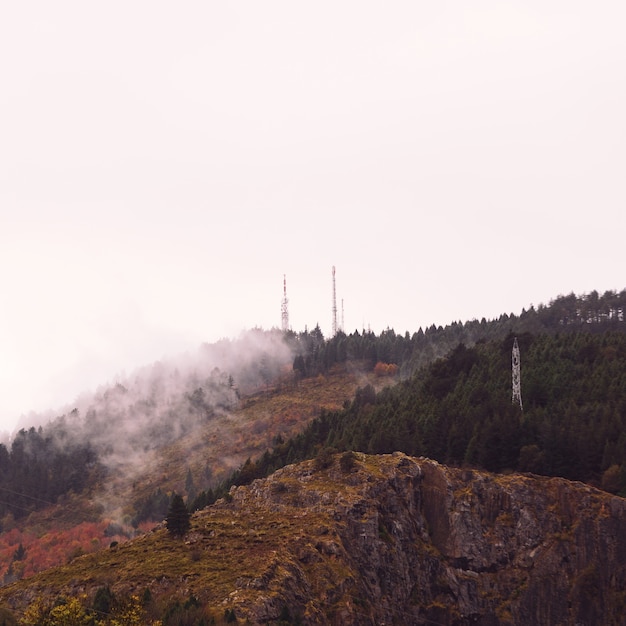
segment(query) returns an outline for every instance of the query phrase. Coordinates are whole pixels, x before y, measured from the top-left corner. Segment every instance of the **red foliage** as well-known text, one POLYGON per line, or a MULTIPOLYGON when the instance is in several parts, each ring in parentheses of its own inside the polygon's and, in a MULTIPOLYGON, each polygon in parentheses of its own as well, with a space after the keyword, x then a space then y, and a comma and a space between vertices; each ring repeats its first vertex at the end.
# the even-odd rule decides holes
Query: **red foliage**
POLYGON ((71 558, 79 554, 90 553, 109 546, 112 540, 123 541, 124 537, 106 537, 104 532, 108 525, 108 521, 96 522, 84 522, 68 530, 57 530, 49 531, 38 537, 31 532, 23 532, 16 528, 0 535, 0 576, 4 575, 12 562, 17 546, 21 543, 25 550, 25 557, 23 561, 23 576, 27 577, 33 574, 51 567, 67 563, 71 558))

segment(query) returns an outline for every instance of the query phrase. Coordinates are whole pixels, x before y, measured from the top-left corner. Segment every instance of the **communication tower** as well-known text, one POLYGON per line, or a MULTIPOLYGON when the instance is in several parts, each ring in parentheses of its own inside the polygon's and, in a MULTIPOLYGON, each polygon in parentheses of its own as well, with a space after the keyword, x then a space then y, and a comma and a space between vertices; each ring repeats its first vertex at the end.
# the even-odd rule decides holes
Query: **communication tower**
POLYGON ((336 294, 335 271, 335 265, 332 268, 332 334, 334 337, 337 333, 337 311, 336 294))
POLYGON ((286 287, 286 275, 284 275, 284 285, 283 283, 284 290, 284 294, 281 306, 282 332, 285 332, 289 330, 289 324, 288 301, 286 287))
POLYGON ((521 394, 521 385, 520 362, 520 353, 517 338, 515 336, 512 352, 512 403, 515 404, 515 403, 519 404, 521 411, 523 408, 521 394))

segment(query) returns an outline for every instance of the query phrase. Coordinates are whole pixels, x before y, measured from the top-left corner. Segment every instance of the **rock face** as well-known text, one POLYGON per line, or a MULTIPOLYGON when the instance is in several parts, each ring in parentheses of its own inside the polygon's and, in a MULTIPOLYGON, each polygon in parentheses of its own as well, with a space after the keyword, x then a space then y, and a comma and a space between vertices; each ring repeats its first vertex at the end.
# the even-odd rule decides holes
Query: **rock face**
POLYGON ((218 622, 227 612, 241 623, 260 624, 293 623, 347 626, 416 625, 463 626, 472 624, 501 625, 617 626, 626 623, 626 501, 582 484, 559 479, 517 475, 504 476, 469 470, 447 468, 431 460, 398 454, 375 456, 348 453, 282 468, 269 477, 231 490, 229 497, 192 516, 192 530, 181 540, 174 540, 162 529, 108 551, 82 557, 67 566, 0 589, 0 603, 20 615, 34 599, 74 595, 92 598, 97 589, 107 584, 117 595, 149 591, 161 607, 193 597, 218 622))
POLYGON ((268 479, 233 490, 233 508, 263 511, 269 506, 287 518, 297 516, 305 533, 285 541, 263 575, 245 587, 235 600, 236 612, 257 623, 276 617, 277 607, 286 606, 306 624, 399 624, 570 625, 626 624, 626 501, 584 485, 563 480, 523 476, 497 476, 475 471, 450 469, 426 459, 414 459, 398 453, 380 457, 358 456, 352 469, 338 459, 325 471, 316 471, 312 463, 285 468, 268 479), (257 593, 248 595, 251 585, 257 593))

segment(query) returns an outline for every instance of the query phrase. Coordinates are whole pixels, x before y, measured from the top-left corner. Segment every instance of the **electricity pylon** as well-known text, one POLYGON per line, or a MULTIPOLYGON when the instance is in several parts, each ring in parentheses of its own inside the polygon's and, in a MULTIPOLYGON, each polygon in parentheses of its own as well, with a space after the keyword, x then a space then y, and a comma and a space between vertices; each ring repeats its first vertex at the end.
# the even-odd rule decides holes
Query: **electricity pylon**
POLYGON ((520 353, 517 339, 515 336, 512 352, 512 403, 515 404, 515 403, 519 404, 521 411, 523 408, 521 394, 521 384, 520 361, 520 353))

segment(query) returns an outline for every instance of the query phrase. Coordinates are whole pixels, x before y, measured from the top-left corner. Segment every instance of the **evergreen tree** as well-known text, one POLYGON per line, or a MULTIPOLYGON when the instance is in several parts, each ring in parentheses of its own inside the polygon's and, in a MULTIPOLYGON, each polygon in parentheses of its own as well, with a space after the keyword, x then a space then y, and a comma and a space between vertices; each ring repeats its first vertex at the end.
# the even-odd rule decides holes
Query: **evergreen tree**
POLYGON ((181 537, 190 529, 190 515, 188 510, 181 495, 173 494, 172 498, 166 519, 166 526, 171 535, 181 537))
POLYGON ((18 547, 14 553, 13 558, 14 561, 20 561, 24 560, 26 553, 26 551, 22 543, 20 542, 18 547))
POLYGON ((115 598, 109 587, 107 586, 98 588, 94 597, 93 604, 93 609, 100 615, 105 615, 111 612, 113 607, 115 598))

